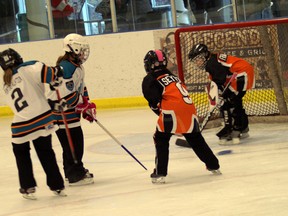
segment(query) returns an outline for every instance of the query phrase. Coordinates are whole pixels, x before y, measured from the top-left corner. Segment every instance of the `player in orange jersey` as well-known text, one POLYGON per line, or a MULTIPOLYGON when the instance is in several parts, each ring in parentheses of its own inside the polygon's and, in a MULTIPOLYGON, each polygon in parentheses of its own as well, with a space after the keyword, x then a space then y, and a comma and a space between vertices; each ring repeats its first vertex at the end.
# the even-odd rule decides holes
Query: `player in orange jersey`
POLYGON ((220 110, 224 119, 225 126, 217 134, 220 140, 219 144, 238 144, 241 138, 247 137, 249 129, 248 124, 248 117, 243 106, 242 98, 246 93, 247 90, 254 88, 255 84, 254 68, 246 60, 233 56, 222 53, 211 53, 205 44, 195 44, 189 54, 189 58, 196 68, 204 70, 209 73, 209 79, 213 81, 217 84, 221 97, 221 89, 222 91, 234 72, 238 76, 232 81, 230 86, 222 97, 224 98, 224 103, 220 110))
POLYGON ((145 98, 148 102, 151 109, 159 116, 155 133, 153 137, 156 149, 155 166, 154 172, 151 174, 152 182, 155 183, 165 183, 165 177, 167 174, 169 155, 169 140, 173 134, 183 134, 183 135, 201 161, 204 162, 208 170, 216 174, 221 174, 218 160, 209 147, 200 132, 196 110, 191 98, 190 98, 185 85, 183 85, 177 76, 173 75, 167 68, 167 59, 165 53, 160 50, 151 50, 146 55, 144 59, 144 66, 147 73, 142 82, 142 91, 145 98))

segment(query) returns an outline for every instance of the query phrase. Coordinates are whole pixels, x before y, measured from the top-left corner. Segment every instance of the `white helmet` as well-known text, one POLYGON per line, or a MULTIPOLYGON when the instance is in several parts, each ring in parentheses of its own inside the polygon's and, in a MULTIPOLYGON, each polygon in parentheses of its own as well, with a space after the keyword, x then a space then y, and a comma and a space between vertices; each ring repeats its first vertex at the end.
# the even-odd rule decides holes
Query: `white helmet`
POLYGON ((64 45, 63 50, 66 52, 72 53, 76 54, 77 57, 81 64, 82 64, 88 59, 90 51, 90 48, 88 43, 83 36, 80 35, 75 33, 70 33, 72 34, 68 34, 64 39, 64 45))

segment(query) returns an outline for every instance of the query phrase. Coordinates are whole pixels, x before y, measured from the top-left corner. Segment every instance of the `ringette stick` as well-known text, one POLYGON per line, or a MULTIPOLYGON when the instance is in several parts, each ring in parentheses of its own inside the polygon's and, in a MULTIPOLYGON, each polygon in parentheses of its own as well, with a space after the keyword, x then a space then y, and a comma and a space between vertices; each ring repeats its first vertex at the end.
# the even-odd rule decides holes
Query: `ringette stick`
POLYGON ((134 159, 136 161, 146 170, 148 169, 132 154, 125 146, 120 143, 118 139, 109 132, 97 119, 94 119, 94 120, 108 135, 118 144, 134 159))
MULTIPOLYGON (((68 125, 67 120, 65 114, 63 110, 61 110, 61 113, 62 117, 65 127, 65 129, 67 137, 71 152, 75 165, 76 164, 78 163, 75 153, 74 145, 72 140, 70 131, 68 125)), ((58 89, 56 89, 57 96, 59 103, 61 99, 60 94, 58 89)))

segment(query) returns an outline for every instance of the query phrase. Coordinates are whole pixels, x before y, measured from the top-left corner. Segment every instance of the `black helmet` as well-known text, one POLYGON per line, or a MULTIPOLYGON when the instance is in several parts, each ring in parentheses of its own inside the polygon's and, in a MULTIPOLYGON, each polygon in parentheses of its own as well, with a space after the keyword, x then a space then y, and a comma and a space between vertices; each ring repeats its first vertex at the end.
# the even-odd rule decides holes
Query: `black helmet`
POLYGON ((210 53, 206 45, 204 44, 197 44, 193 46, 189 53, 189 56, 188 56, 190 60, 192 60, 197 56, 201 54, 207 59, 205 60, 207 60, 210 54, 210 53))
POLYGON ((207 62, 208 59, 210 55, 210 52, 205 44, 197 44, 193 46, 189 53, 188 57, 193 65, 196 66, 194 67, 201 70, 205 69, 207 62))
POLYGON ((18 66, 19 65, 23 63, 23 60, 19 53, 17 52, 13 49, 9 48, 10 49, 4 50, 4 51, 0 53, 0 64, 3 70, 5 70, 9 68, 13 68, 18 66))
POLYGON ((167 67, 167 58, 165 54, 162 50, 151 50, 145 55, 144 60, 144 67, 147 73, 152 72, 153 72, 158 69, 163 69, 167 67))

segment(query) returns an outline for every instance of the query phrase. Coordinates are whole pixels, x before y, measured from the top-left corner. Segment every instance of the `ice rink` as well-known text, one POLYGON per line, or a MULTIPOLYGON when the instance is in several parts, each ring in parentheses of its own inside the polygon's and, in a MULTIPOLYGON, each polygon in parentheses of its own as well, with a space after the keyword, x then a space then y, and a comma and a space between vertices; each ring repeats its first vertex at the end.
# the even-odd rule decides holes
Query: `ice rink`
MULTIPOLYGON (((82 122, 85 136, 85 149, 84 162, 86 166, 94 175, 95 183, 87 186, 73 187, 66 186, 67 197, 57 197, 47 188, 45 176, 33 147, 31 151, 34 167, 34 171, 38 186, 36 194, 39 200, 25 200, 18 191, 19 187, 16 165, 10 141, 10 127, 11 117, 0 118, 0 144, 1 181, 0 188, 1 193, 0 200, 1 205, 0 216, 80 216, 188 216, 284 216, 288 216, 288 123, 259 123, 250 125, 250 137, 243 141, 243 144, 234 146, 218 146, 215 134, 218 128, 208 129, 202 133, 215 154, 223 150, 232 150, 231 154, 218 156, 223 175, 215 176, 206 171, 204 164, 197 158, 192 150, 174 145, 177 137, 171 138, 169 172, 166 185, 153 185, 149 177, 154 167, 154 147, 152 136, 154 132, 157 116, 147 108, 138 108, 136 109, 98 110, 98 120, 129 150, 148 168, 147 172, 95 123, 82 122)), ((61 147, 54 135, 53 144, 61 172, 62 170, 61 147)))

